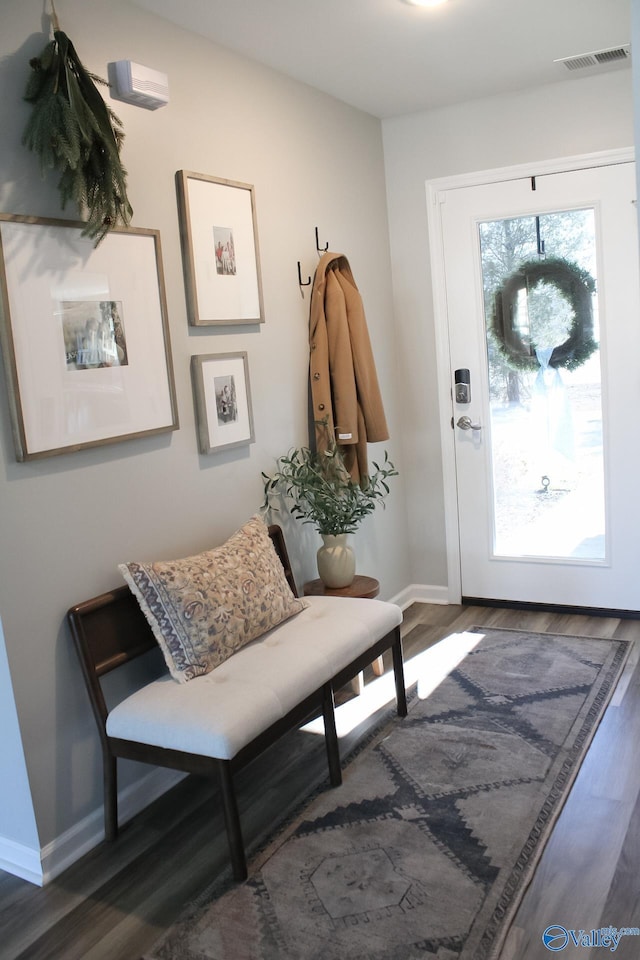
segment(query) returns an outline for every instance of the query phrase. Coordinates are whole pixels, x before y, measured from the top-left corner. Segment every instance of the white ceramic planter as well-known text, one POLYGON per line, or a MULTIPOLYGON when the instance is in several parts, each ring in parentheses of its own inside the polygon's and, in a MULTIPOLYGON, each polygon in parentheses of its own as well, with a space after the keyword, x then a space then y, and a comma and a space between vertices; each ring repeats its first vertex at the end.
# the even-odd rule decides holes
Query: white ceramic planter
POLYGON ((318 549, 317 556, 318 575, 327 588, 337 588, 349 586, 355 577, 356 559, 354 551, 347 541, 348 534, 341 534, 337 535, 322 535, 323 545, 318 549))

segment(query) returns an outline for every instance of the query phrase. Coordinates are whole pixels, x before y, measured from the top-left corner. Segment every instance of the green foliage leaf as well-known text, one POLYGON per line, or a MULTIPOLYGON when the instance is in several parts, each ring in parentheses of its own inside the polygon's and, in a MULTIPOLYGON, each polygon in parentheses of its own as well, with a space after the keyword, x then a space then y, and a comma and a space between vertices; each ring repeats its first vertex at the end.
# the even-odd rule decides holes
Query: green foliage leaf
MULTIPOLYGON (((592 299, 596 283, 588 272, 575 263, 559 257, 544 260, 533 259, 522 262, 503 282, 494 294, 491 321, 491 330, 498 348, 505 361, 511 368, 537 371, 540 367, 535 348, 544 344, 537 344, 522 337, 514 322, 517 312, 515 305, 519 291, 526 290, 529 298, 539 293, 542 285, 552 288, 566 307, 561 312, 563 317, 569 313, 568 329, 552 352, 549 361, 549 366, 555 369, 561 367, 571 370, 578 368, 599 348, 593 337, 593 308, 592 299)), ((553 325, 553 318, 547 318, 547 328, 553 325)))
POLYGON ((319 453, 305 447, 293 449, 277 460, 275 473, 271 476, 262 472, 264 491, 263 509, 270 508, 278 510, 278 500, 283 500, 294 518, 314 525, 321 534, 353 533, 365 517, 374 511, 378 503, 385 507, 384 500, 390 492, 387 479, 399 474, 385 451, 384 467, 373 464, 375 472, 360 484, 353 482, 346 468, 339 447, 332 440, 327 451, 319 453))
POLYGON ((112 227, 118 224, 129 225, 133 211, 127 196, 127 175, 120 158, 120 150, 124 134, 121 122, 105 103, 96 87, 95 82, 106 83, 84 69, 71 41, 65 33, 56 28, 53 40, 45 46, 40 56, 31 60, 32 73, 26 86, 25 99, 34 106, 23 135, 23 145, 39 155, 43 176, 50 168, 61 172, 58 184, 62 208, 69 202, 75 203, 86 222, 83 232, 98 244, 112 227))

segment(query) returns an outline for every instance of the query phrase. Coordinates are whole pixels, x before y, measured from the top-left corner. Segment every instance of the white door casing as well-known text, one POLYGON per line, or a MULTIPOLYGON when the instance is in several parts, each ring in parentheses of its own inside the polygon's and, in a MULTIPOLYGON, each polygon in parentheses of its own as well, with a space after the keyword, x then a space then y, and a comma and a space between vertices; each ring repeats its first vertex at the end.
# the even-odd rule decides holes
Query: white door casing
POLYGON ((640 470, 634 437, 636 416, 640 414, 640 374, 635 358, 640 356, 640 314, 638 274, 637 221, 629 196, 635 196, 634 153, 624 150, 434 181, 427 184, 437 351, 450 602, 459 602, 461 595, 556 604, 621 609, 640 609, 640 583, 636 583, 636 553, 629 523, 636 519, 636 478, 640 470), (596 207, 599 258, 598 279, 604 334, 601 349, 603 370, 606 446, 608 540, 606 562, 596 564, 512 561, 491 557, 489 521, 489 470, 486 445, 482 432, 452 430, 452 416, 469 412, 473 421, 488 422, 485 331, 477 223, 482 221, 587 206, 596 207), (452 403, 453 370, 458 367, 472 367, 472 401, 468 411, 452 403), (536 192, 530 189, 530 177, 536 177, 536 192), (608 193, 606 201, 599 196, 603 189, 608 193), (568 179, 559 175, 575 170, 568 179))

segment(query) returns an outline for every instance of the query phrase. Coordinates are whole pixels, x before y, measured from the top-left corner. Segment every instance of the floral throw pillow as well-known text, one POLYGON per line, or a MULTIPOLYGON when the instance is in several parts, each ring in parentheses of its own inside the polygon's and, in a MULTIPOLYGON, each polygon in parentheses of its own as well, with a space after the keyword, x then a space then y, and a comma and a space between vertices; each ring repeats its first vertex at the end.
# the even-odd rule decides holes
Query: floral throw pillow
POLYGON ((218 548, 179 560, 120 564, 119 569, 138 601, 162 650, 171 674, 177 681, 184 682, 211 671, 241 647, 305 608, 308 603, 295 597, 288 583, 264 521, 257 514, 218 548))

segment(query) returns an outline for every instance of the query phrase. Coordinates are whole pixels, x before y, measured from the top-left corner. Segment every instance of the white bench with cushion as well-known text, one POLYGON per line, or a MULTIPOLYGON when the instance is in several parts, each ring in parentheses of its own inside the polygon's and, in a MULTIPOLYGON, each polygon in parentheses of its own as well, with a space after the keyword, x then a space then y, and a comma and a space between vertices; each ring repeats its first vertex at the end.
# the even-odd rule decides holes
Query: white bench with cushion
POLYGON ((98 726, 103 750, 105 835, 109 841, 117 837, 117 757, 126 758, 219 778, 234 878, 246 878, 246 858, 233 782, 233 773, 286 732, 322 711, 331 785, 341 784, 341 770, 334 712, 334 692, 387 649, 392 649, 398 714, 407 715, 400 633, 403 612, 394 604, 372 599, 318 597, 298 598, 280 527, 268 527, 256 516, 220 548, 179 562, 121 565, 130 587, 121 587, 71 608, 68 617, 98 726), (159 645, 163 649, 168 673, 145 684, 109 710, 100 683, 103 676, 159 645))

